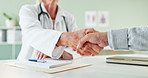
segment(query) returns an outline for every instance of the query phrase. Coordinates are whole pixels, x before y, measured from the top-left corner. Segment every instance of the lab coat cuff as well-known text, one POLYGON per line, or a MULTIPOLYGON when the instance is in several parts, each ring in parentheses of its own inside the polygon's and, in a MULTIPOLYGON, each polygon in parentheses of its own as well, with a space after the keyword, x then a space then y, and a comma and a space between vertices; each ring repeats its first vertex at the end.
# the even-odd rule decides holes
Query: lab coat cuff
MULTIPOLYGON (((55 49, 55 47, 62 33, 62 32, 59 32, 59 31, 53 31, 51 34, 54 34, 55 36, 53 36, 53 39, 51 39, 52 41, 50 41, 50 37, 48 38, 49 39, 49 41, 45 42, 46 44, 43 45, 44 46, 43 50, 40 51, 44 53, 47 55, 52 57, 53 53, 55 49), (52 44, 52 45, 51 45, 52 44)), ((51 35, 49 34, 49 35, 51 35)), ((45 40, 46 41, 46 40, 45 40)))
POLYGON ((59 59, 63 53, 64 52, 64 48, 66 47, 59 46, 61 47, 56 47, 52 53, 52 59, 59 59))
POLYGON ((82 56, 78 54, 69 47, 67 47, 63 50, 65 51, 71 54, 72 54, 74 60, 75 59, 80 58, 82 56))
POLYGON ((127 41, 128 37, 128 29, 121 29, 117 30, 112 30, 108 32, 108 39, 110 47, 114 50, 129 50, 128 45, 128 39, 127 41))

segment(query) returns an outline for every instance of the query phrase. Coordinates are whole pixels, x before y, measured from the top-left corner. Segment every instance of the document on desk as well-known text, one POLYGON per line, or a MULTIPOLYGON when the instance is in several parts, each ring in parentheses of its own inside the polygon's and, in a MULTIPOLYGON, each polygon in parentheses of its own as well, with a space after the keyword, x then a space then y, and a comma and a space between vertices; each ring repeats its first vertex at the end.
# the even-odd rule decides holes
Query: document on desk
POLYGON ((72 64, 72 60, 55 60, 48 58, 44 59, 46 62, 45 63, 35 62, 30 61, 26 60, 20 60, 16 62, 15 63, 15 64, 20 65, 31 66, 35 67, 48 69, 57 67, 69 64, 72 64))
POLYGON ((26 69, 31 70, 42 72, 48 73, 51 74, 62 72, 66 71, 80 68, 84 67, 91 66, 91 64, 75 63, 74 64, 72 60, 58 60, 46 59, 44 59, 48 62, 44 63, 33 62, 25 60, 20 61, 16 61, 12 63, 7 63, 7 65, 14 66, 14 67, 26 69))

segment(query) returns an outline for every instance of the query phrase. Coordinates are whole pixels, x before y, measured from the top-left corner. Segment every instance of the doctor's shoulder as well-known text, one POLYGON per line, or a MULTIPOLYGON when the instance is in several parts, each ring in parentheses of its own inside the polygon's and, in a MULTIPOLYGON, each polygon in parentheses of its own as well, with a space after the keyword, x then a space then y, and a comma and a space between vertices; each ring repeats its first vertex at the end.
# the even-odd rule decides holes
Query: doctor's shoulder
POLYGON ((32 5, 26 4, 28 5, 23 5, 20 10, 20 13, 31 13, 38 14, 37 11, 38 13, 37 5, 32 5))

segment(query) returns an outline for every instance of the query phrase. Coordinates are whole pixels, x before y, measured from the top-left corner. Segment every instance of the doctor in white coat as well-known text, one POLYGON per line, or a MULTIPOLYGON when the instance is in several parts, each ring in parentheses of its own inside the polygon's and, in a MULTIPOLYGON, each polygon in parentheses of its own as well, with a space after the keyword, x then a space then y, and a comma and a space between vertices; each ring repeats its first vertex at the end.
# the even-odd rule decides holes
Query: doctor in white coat
MULTIPOLYGON (((72 57, 71 53, 66 52, 66 46, 73 47, 71 48, 76 49, 77 44, 81 37, 82 38, 86 34, 95 32, 95 30, 93 29, 85 29, 77 31, 76 23, 74 17, 70 14, 60 9, 61 8, 57 5, 58 1, 59 0, 42 0, 41 3, 34 5, 26 5, 22 7, 19 14, 20 20, 20 24, 22 31, 22 47, 19 55, 17 59, 19 60, 23 59, 34 58, 40 58, 50 57, 54 59, 58 59, 61 57, 65 57, 62 59, 70 59, 74 58, 72 57), (37 57, 34 56, 38 55, 37 56, 37 57)), ((96 45, 92 44, 88 44, 84 50, 77 51, 79 54, 84 55, 95 55, 99 53, 101 47, 99 47, 96 45), (90 46, 94 46, 96 48, 92 48, 91 50, 89 50, 90 46)))

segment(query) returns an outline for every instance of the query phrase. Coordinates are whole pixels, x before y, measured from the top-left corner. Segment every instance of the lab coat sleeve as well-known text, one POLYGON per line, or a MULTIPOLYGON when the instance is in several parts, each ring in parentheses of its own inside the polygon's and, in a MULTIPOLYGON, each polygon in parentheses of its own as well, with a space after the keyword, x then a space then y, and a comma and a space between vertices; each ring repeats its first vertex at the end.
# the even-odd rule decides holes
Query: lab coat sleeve
POLYGON ((61 36, 62 32, 57 31, 48 29, 43 29, 39 21, 38 20, 38 14, 35 8, 36 7, 34 7, 30 5, 26 5, 22 7, 19 14, 20 19, 20 23, 22 31, 23 40, 26 40, 24 41, 30 45, 30 46, 39 51, 44 53, 45 54, 49 56, 52 56, 52 53, 55 47, 57 42, 58 42, 59 37, 61 36))
POLYGON ((108 32, 108 39, 110 47, 114 50, 134 50, 147 51, 148 49, 148 27, 136 27, 132 28, 129 28, 128 30, 128 28, 116 30, 112 30, 108 32))

